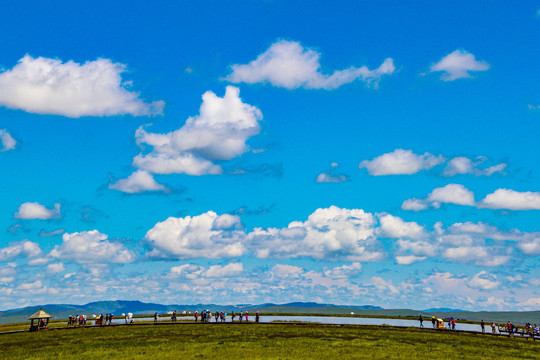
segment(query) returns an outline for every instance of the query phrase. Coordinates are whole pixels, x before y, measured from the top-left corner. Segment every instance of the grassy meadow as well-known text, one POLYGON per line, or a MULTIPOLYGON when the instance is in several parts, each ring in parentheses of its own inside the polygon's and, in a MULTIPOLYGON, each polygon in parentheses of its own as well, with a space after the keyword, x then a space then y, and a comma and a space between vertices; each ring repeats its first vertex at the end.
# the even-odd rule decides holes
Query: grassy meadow
POLYGON ((517 338, 413 328, 395 328, 384 326, 360 326, 308 324, 169 324, 161 325, 108 326, 20 333, 0 335, 0 349, 3 359, 44 359, 85 358, 116 359, 120 358, 135 359, 176 359, 185 358, 238 359, 318 359, 341 358, 400 359, 423 358, 455 358, 459 359, 504 358, 537 359, 540 352, 540 342, 517 338))

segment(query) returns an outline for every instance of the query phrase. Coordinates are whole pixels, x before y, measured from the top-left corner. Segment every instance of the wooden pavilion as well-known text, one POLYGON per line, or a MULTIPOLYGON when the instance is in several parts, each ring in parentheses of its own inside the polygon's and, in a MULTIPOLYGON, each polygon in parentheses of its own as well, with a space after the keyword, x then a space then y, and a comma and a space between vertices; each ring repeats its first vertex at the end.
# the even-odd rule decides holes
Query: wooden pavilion
POLYGON ((41 308, 40 309, 40 310, 28 318, 28 320, 31 320, 31 324, 30 331, 36 331, 42 329, 48 329, 48 326, 49 320, 52 316, 47 313, 41 308), (34 324, 34 320, 37 320, 37 324, 35 326, 34 324))

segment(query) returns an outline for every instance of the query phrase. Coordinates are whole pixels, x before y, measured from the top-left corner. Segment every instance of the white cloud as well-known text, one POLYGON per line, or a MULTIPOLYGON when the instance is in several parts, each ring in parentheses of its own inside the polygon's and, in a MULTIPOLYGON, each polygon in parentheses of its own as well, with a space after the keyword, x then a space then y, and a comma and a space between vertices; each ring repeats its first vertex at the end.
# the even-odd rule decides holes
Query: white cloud
POLYGON ((321 173, 317 176, 316 181, 318 183, 333 183, 346 182, 350 180, 348 176, 343 174, 340 174, 336 173, 336 169, 340 166, 337 162, 332 162, 330 168, 324 172, 321 173))
POLYGON ((0 152, 8 151, 11 150, 15 149, 16 145, 16 142, 7 130, 3 129, 0 129, 0 152))
POLYGON ((304 270, 300 267, 290 265, 282 264, 277 264, 271 269, 272 273, 278 277, 283 278, 292 276, 296 276, 304 272, 304 270))
POLYGON ((62 115, 74 118, 84 116, 105 116, 129 114, 139 116, 161 114, 165 102, 157 101, 149 104, 140 99, 138 94, 127 90, 129 83, 122 82, 121 73, 125 71, 126 65, 115 63, 108 59, 99 59, 81 64, 70 61, 64 63, 60 60, 40 57, 36 58, 26 55, 12 69, 0 73, 0 105, 33 113, 62 115))
POLYGON ((522 233, 516 230, 502 231, 493 226, 481 222, 475 223, 470 222, 453 224, 445 230, 440 222, 434 225, 434 230, 430 232, 426 231, 420 240, 411 239, 400 239, 395 242, 397 249, 395 256, 397 264, 406 264, 422 260, 428 257, 444 258, 449 261, 463 263, 472 263, 484 267, 493 267, 505 264, 510 260, 510 255, 514 246, 504 242, 509 241, 518 241, 518 244, 525 243, 536 237, 537 233, 522 233), (498 242, 486 244, 486 239, 491 239, 498 242))
POLYGON ((369 174, 377 176, 384 175, 409 175, 414 174, 420 171, 429 169, 445 161, 443 155, 435 156, 429 153, 426 153, 422 155, 415 154, 410 150, 397 149, 392 152, 384 154, 371 160, 364 160, 359 164, 359 168, 367 168, 369 174))
POLYGON ((60 245, 56 245, 50 253, 52 257, 66 260, 70 260, 81 264, 90 263, 104 264, 113 263, 128 263, 133 261, 134 257, 133 253, 124 247, 121 243, 109 241, 107 235, 103 234, 96 230, 88 231, 70 233, 64 233, 62 237, 63 243, 60 245))
POLYGON ((299 42, 280 40, 271 45, 266 51, 248 64, 236 64, 231 66, 232 73, 224 79, 234 83, 244 82, 249 84, 260 83, 269 83, 277 87, 292 89, 303 87, 307 89, 322 89, 331 90, 356 80, 360 80, 377 87, 378 83, 382 76, 394 74, 395 68, 392 58, 387 58, 376 70, 370 70, 365 66, 358 68, 352 66, 343 70, 336 70, 330 75, 320 73, 320 53, 308 48, 304 48, 299 42))
POLYGON ((464 50, 455 50, 455 51, 445 56, 437 63, 431 65, 430 70, 432 72, 444 72, 441 76, 441 80, 446 81, 451 81, 462 78, 469 78, 473 76, 469 72, 480 71, 486 71, 491 67, 486 61, 477 61, 474 55, 464 50))
POLYGON ((355 261, 372 261, 381 259, 383 255, 374 236, 374 216, 359 209, 341 209, 334 206, 326 209, 319 209, 309 216, 306 222, 292 221, 287 228, 256 228, 248 233, 242 230, 239 217, 226 214, 219 216, 211 211, 198 216, 181 218, 171 218, 155 225, 145 236, 152 249, 148 256, 153 257, 188 259, 186 258, 222 258, 239 257, 251 251, 258 258, 286 258, 309 257, 320 259, 355 261))
POLYGON ((323 272, 326 277, 335 278, 333 279, 342 278, 349 278, 360 273, 362 269, 362 264, 358 262, 354 262, 349 265, 344 265, 336 267, 326 270, 323 272))
POLYGON ((449 184, 443 187, 434 189, 428 196, 427 200, 432 203, 433 206, 438 207, 438 203, 447 203, 461 205, 467 205, 471 206, 475 205, 474 194, 470 190, 466 189, 463 185, 457 184, 449 184))
POLYGON ((408 210, 417 212, 419 211, 426 210, 429 206, 425 200, 421 199, 412 198, 412 199, 405 200, 402 204, 401 207, 402 210, 408 210))
POLYGON ((509 189, 499 189, 488 195, 479 203, 479 207, 494 209, 523 210, 540 210, 540 192, 520 192, 509 189))
POLYGON ((231 263, 223 266, 219 265, 214 265, 209 267, 207 271, 205 272, 205 276, 209 278, 226 278, 240 275, 244 270, 242 263, 231 263))
POLYGON ((225 265, 213 265, 207 268, 192 264, 185 264, 171 268, 170 273, 173 277, 181 277, 190 280, 196 280, 204 278, 228 278, 240 276, 244 271, 242 263, 235 262, 225 265))
POLYGON ((397 256, 395 257, 397 264, 402 265, 408 265, 421 261, 425 260, 428 257, 423 256, 405 255, 401 256, 397 256))
POLYGON ((153 250, 148 254, 152 257, 187 259, 192 258, 222 258, 241 257, 247 250, 242 241, 244 233, 234 229, 239 223, 239 217, 232 221, 231 215, 218 216, 215 212, 209 211, 198 216, 179 218, 170 217, 166 220, 158 223, 148 231, 145 237, 153 250), (231 229, 225 229, 223 224, 229 224, 231 229))
POLYGON ((37 219, 46 220, 60 217, 60 209, 61 205, 59 203, 55 203, 53 209, 48 209, 44 206, 36 202, 27 202, 20 205, 17 212, 13 215, 17 219, 37 219))
POLYGON ((406 222, 402 219, 398 217, 393 216, 389 214, 386 214, 379 216, 380 226, 376 231, 377 235, 386 238, 410 238, 417 239, 425 235, 424 228, 415 222, 406 222))
POLYGON ((479 289, 486 290, 490 290, 495 289, 499 287, 501 283, 498 281, 496 281, 496 275, 489 274, 485 271, 481 271, 469 279, 467 283, 469 287, 479 289))
POLYGON ((42 251, 38 243, 33 242, 28 240, 21 240, 23 241, 14 242, 10 243, 8 247, 0 248, 0 261, 6 261, 13 260, 21 256, 24 256, 30 259, 35 258, 41 255, 42 251))
POLYGON ((517 244, 518 249, 522 252, 528 255, 540 255, 540 235, 538 235, 534 238, 529 239, 525 239, 517 244))
POLYGON ((109 184, 109 188, 113 189, 130 194, 143 192, 148 191, 165 191, 168 189, 166 187, 156 182, 151 174, 143 170, 137 170, 126 179, 121 179, 113 184, 109 184))
POLYGON ((222 99, 209 90, 203 96, 203 102, 198 116, 190 117, 180 129, 166 134, 150 133, 141 126, 136 133, 136 140, 139 145, 149 144, 154 149, 148 154, 139 154, 133 160, 133 166, 140 168, 151 173, 165 174, 182 173, 193 175, 219 174, 223 171, 220 165, 215 164, 214 161, 230 160, 241 155, 248 150, 247 139, 259 133, 260 129, 259 121, 263 118, 260 109, 243 102, 239 96, 239 88, 228 86, 222 99))
POLYGON ((502 163, 487 167, 483 168, 480 168, 477 166, 483 163, 487 160, 484 156, 480 156, 474 161, 466 157, 456 157, 451 159, 448 163, 443 173, 444 176, 454 176, 460 174, 471 174, 477 176, 490 176, 496 173, 502 173, 507 166, 507 164, 502 163))
POLYGON ((47 268, 47 272, 50 274, 56 274, 65 271, 65 267, 64 267, 63 263, 59 262, 57 263, 53 263, 48 265, 47 268))
POLYGON ((316 182, 321 183, 336 183, 349 181, 349 178, 345 175, 331 175, 327 173, 321 173, 316 177, 316 182))
POLYGON ((310 257, 318 259, 358 261, 367 261, 380 260, 383 255, 377 248, 378 244, 374 236, 375 219, 372 214, 367 213, 360 209, 344 209, 334 206, 324 209, 318 209, 308 217, 306 222, 297 221, 290 223, 288 227, 280 229, 274 228, 263 229, 258 227, 248 234, 250 246, 255 249, 255 256, 262 258, 270 257, 281 258, 310 257))

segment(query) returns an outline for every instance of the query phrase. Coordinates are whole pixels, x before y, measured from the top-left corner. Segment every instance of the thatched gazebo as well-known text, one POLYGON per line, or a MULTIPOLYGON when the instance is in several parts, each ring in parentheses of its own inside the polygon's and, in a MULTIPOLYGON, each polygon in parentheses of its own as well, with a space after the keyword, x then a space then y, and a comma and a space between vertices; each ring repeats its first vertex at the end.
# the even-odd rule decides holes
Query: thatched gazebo
POLYGON ((31 320, 31 324, 30 331, 36 331, 40 329, 47 329, 48 327, 49 320, 52 316, 47 313, 41 308, 40 309, 40 310, 28 318, 28 320, 31 320), (34 320, 37 320, 37 324, 35 326, 34 324, 34 320))

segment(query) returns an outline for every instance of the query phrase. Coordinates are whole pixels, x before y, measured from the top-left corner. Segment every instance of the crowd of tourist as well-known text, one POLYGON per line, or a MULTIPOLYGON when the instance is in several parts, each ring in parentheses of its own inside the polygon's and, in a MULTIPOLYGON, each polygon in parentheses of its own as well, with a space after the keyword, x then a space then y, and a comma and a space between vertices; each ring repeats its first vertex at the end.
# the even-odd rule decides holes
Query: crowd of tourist
MULTIPOLYGON (((197 310, 194 315, 195 322, 199 321, 199 317, 202 323, 207 323, 212 322, 213 317, 215 323, 222 322, 227 322, 229 314, 225 311, 217 311, 213 314, 208 310, 204 310, 200 314, 197 310)), ((236 317, 238 316, 238 323, 243 321, 248 322, 249 320, 249 313, 247 310, 244 312, 240 311, 237 315, 234 311, 230 313, 231 322, 235 322, 236 317)), ((260 319, 259 313, 257 310, 255 317, 255 322, 259 323, 260 319)))
MULTIPOLYGON (((521 330, 512 323, 509 320, 506 325, 502 327, 496 325, 494 321, 490 324, 493 335, 497 333, 497 327, 500 333, 508 333, 509 335, 513 335, 517 333, 521 335, 536 336, 540 336, 540 330, 538 325, 536 323, 534 326, 530 323, 527 323, 521 330)), ((455 318, 451 317, 449 318, 447 327, 444 326, 444 320, 437 318, 434 315, 431 319, 433 329, 447 329, 456 330, 456 322, 455 318)), ((481 333, 485 333, 485 329, 486 325, 483 319, 480 321, 481 333)), ((423 322, 424 320, 421 314, 420 314, 418 319, 420 323, 420 327, 423 328, 423 322)))

